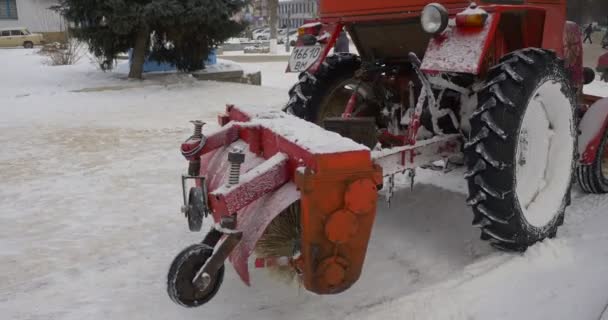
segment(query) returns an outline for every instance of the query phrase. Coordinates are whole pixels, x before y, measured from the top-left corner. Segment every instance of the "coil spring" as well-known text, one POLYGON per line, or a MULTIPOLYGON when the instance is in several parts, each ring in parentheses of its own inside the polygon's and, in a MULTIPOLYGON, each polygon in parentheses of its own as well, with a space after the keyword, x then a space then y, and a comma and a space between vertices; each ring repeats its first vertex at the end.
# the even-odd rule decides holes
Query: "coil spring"
POLYGON ((240 172, 241 164, 236 162, 232 162, 230 163, 229 180, 229 185, 233 186, 238 184, 240 179, 240 172))
POLYGON ((193 137, 196 138, 202 138, 202 133, 203 123, 196 122, 195 124, 194 122, 194 133, 193 137))

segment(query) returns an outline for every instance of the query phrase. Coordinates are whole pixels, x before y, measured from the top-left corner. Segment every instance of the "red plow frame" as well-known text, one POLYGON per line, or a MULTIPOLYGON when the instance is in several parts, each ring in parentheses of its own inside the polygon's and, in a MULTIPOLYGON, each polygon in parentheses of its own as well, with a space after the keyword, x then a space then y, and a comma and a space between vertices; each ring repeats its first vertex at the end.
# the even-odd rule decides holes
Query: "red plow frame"
MULTIPOLYGON (((224 239, 236 232, 240 235, 232 241, 233 245, 222 248, 228 241, 218 241, 213 255, 227 256, 243 281, 250 286, 248 263, 257 242, 273 219, 291 205, 299 201, 301 242, 299 255, 288 258, 298 268, 302 283, 307 290, 320 294, 338 293, 347 289, 358 280, 361 273, 375 217, 378 189, 382 188, 383 178, 446 158, 460 151, 461 143, 457 134, 419 142, 415 145, 372 152, 366 147, 334 133, 283 112, 260 112, 255 108, 240 108, 228 105, 225 113, 219 116, 220 130, 202 139, 204 146, 197 152, 189 154, 187 158, 195 168, 199 161, 198 177, 192 177, 206 192, 206 206, 224 239), (237 183, 230 185, 230 163, 226 159, 233 150, 239 150, 244 156, 237 183), (234 220, 228 231, 223 222, 228 216, 234 220)), ((182 144, 182 151, 188 152, 201 142, 194 139, 182 144)))

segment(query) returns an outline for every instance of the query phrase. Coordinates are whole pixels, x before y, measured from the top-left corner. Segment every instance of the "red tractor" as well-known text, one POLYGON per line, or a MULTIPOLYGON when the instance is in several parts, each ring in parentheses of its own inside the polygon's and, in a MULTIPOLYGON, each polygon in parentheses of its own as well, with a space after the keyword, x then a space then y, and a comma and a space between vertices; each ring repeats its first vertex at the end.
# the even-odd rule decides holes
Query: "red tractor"
POLYGON ((379 188, 390 198, 394 185, 394 175, 407 173, 413 180, 417 166, 434 167, 438 164, 465 164, 474 224, 481 231, 481 239, 502 250, 522 251, 537 242, 555 236, 562 225, 575 176, 583 190, 593 193, 608 193, 607 100, 582 95, 582 86, 593 80, 593 70, 583 68, 581 33, 577 25, 566 21, 566 0, 485 0, 477 4, 469 1, 449 0, 436 3, 420 0, 321 0, 319 21, 308 23, 299 29, 299 38, 289 62, 288 72, 300 72, 299 80, 291 90, 285 113, 229 106, 219 120, 222 130, 206 136, 197 122, 195 134, 182 145, 182 153, 190 161, 189 174, 184 177, 184 208, 191 230, 200 231, 203 218, 212 215, 215 225, 200 244, 189 246, 177 256, 169 272, 168 293, 175 302, 188 307, 203 305, 215 295, 223 279, 224 261, 229 258, 243 281, 249 285, 248 260, 255 253, 257 266, 289 271, 307 290, 319 294, 335 294, 350 288, 360 276, 374 219, 379 188), (359 54, 329 53, 342 30, 347 31, 359 54), (191 179, 195 183, 187 195, 186 184, 191 179))

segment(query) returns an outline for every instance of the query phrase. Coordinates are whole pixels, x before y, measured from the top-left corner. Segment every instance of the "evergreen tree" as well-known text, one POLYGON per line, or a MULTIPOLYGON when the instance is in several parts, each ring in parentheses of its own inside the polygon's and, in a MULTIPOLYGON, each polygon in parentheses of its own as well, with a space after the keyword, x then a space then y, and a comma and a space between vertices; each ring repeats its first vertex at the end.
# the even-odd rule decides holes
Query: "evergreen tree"
POLYGON ((237 0, 191 0, 187 1, 174 1, 170 18, 159 20, 157 25, 153 43, 154 47, 155 57, 160 60, 176 64, 179 70, 192 71, 204 68, 203 61, 209 54, 211 49, 244 30, 244 24, 231 20, 233 15, 245 7, 247 1, 237 0))
POLYGON ((180 70, 192 71, 203 68, 203 59, 208 55, 212 48, 243 29, 241 24, 231 20, 232 16, 245 6, 247 1, 239 0, 65 0, 61 0, 56 8, 72 23, 74 36, 88 44, 92 54, 103 59, 102 68, 109 69, 117 55, 133 48, 133 59, 129 74, 129 78, 142 78, 144 60, 151 47, 159 50, 157 57, 164 61, 176 64, 180 70))

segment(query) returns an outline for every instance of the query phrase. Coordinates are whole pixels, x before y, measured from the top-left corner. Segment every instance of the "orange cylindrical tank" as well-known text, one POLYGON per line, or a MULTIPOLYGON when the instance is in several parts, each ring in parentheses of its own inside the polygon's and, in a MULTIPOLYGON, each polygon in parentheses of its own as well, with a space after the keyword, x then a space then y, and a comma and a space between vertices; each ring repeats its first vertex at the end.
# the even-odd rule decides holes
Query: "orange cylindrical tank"
MULTIPOLYGON (((301 265, 304 285, 307 290, 320 294, 330 294, 342 292, 347 289, 358 280, 361 273, 375 217, 377 197, 377 185, 382 184, 382 169, 374 165, 369 161, 358 161, 363 165, 358 168, 313 171, 307 170, 298 172, 295 180, 301 192, 301 265)), ((322 162, 329 164, 332 162, 331 155, 326 155, 322 162)), ((358 157, 362 154, 353 154, 353 157, 358 157)))

